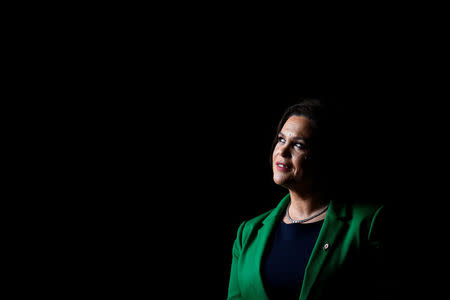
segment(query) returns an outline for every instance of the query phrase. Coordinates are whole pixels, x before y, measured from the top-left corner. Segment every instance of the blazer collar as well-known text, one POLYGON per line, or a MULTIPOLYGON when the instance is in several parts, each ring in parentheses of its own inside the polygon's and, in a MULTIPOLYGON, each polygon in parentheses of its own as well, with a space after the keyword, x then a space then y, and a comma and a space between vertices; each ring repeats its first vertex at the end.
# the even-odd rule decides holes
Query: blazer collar
POLYGON ((260 227, 257 233, 256 242, 256 246, 253 254, 255 265, 255 275, 253 278, 252 290, 248 293, 252 295, 252 299, 265 300, 269 300, 268 296, 265 291, 261 273, 262 260, 264 256, 265 251, 269 245, 268 244, 269 239, 274 229, 278 223, 281 219, 290 200, 289 194, 280 201, 280 203, 269 214, 262 222, 263 226, 260 227))
POLYGON ((285 212, 286 208, 290 201, 290 194, 287 194, 271 212, 262 222, 265 226, 266 224, 271 225, 276 225, 272 222, 276 222, 279 221, 282 216, 285 212))
POLYGON ((307 265, 305 271, 304 279, 302 285, 300 300, 309 299, 315 283, 323 268, 328 256, 332 255, 333 251, 339 242, 339 239, 344 229, 348 226, 346 221, 350 219, 351 217, 349 206, 336 201, 330 201, 330 205, 325 219, 314 247, 311 254, 307 265))
MULTIPOLYGON (((332 249, 324 251, 323 247, 327 243, 331 247, 333 247, 345 223, 344 221, 351 217, 347 206, 341 203, 331 200, 324 223, 310 257, 305 271, 305 275, 302 286, 302 290, 300 299, 307 299, 310 292, 316 280, 328 254, 332 249)), ((261 273, 262 260, 265 252, 268 246, 269 238, 277 224, 281 220, 290 201, 290 196, 288 193, 262 222, 264 225, 259 229, 257 239, 258 246, 255 255, 258 274, 255 284, 259 287, 258 299, 269 299, 264 289, 261 273)))

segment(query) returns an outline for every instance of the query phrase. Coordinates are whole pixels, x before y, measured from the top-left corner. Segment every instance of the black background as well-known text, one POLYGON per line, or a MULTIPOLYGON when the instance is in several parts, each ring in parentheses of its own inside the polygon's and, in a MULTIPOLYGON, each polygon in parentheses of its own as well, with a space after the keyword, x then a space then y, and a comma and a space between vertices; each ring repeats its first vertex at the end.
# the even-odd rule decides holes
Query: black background
POLYGON ((229 56, 227 51, 194 53, 186 51, 181 58, 176 51, 153 57, 154 65, 130 55, 129 61, 113 64, 95 61, 93 72, 84 71, 70 83, 63 80, 55 96, 69 95, 70 100, 57 108, 56 121, 49 122, 50 139, 61 138, 66 139, 46 154, 56 159, 50 178, 42 187, 56 204, 48 204, 48 211, 65 212, 51 215, 67 226, 55 226, 52 220, 48 224, 51 242, 54 236, 66 238, 66 244, 60 243, 49 253, 58 257, 56 275, 69 270, 72 280, 57 279, 57 283, 76 293, 87 293, 86 287, 99 295, 107 294, 131 297, 157 294, 169 298, 184 296, 209 299, 225 299, 231 261, 231 249, 239 223, 275 207, 286 191, 274 184, 269 163, 270 147, 278 121, 286 108, 302 97, 324 97, 333 100, 339 108, 344 126, 341 143, 336 145, 340 165, 345 165, 335 178, 344 191, 361 198, 379 201, 389 206, 388 256, 389 266, 386 273, 398 293, 420 295, 429 291, 428 284, 439 285, 440 281, 431 276, 446 262, 438 259, 445 242, 441 231, 445 224, 442 187, 445 179, 441 174, 443 159, 440 143, 445 137, 443 112, 447 93, 440 76, 429 76, 433 73, 427 66, 412 64, 406 59, 385 61, 374 56, 333 56, 331 60, 319 59, 300 64, 294 62, 264 63, 265 55, 253 49, 229 56))
POLYGON ((443 282, 439 278, 448 267, 446 217, 447 174, 446 157, 448 85, 444 34, 438 31, 444 18, 434 13, 408 11, 411 7, 349 10, 351 19, 333 9, 329 12, 300 10, 302 14, 288 17, 278 14, 285 22, 278 23, 272 15, 233 7, 212 9, 204 14, 204 7, 190 7, 195 13, 171 5, 160 14, 157 8, 148 16, 148 9, 113 7, 111 13, 103 6, 71 8, 40 26, 46 16, 37 14, 38 19, 14 37, 25 43, 10 44, 19 57, 13 60, 14 99, 19 111, 7 128, 19 128, 15 176, 22 178, 15 189, 20 214, 25 210, 26 220, 15 218, 10 227, 20 228, 16 235, 19 259, 13 261, 17 273, 35 284, 26 291, 59 295, 108 295, 129 298, 145 297, 225 299, 231 260, 231 248, 240 222, 273 208, 286 192, 273 184, 269 164, 270 146, 277 123, 284 109, 301 97, 330 96, 343 108, 342 121, 348 125, 336 150, 346 167, 336 179, 354 195, 375 199, 389 205, 389 268, 385 271, 401 296, 412 295, 431 299, 443 282))
POLYGON ((130 111, 123 136, 126 144, 120 143, 119 149, 124 150, 119 162, 124 165, 111 171, 116 178, 104 186, 113 199, 106 207, 113 207, 116 214, 110 221, 120 234, 110 238, 116 240, 120 267, 110 271, 118 275, 120 284, 106 287, 111 290, 142 293, 148 282, 169 297, 187 292, 201 298, 225 298, 231 261, 231 248, 240 222, 273 208, 286 192, 272 182, 269 160, 271 144, 277 123, 284 109, 302 97, 323 97, 334 100, 340 107, 345 130, 342 134, 342 143, 335 146, 345 166, 336 179, 350 195, 384 203, 389 207, 388 230, 387 234, 388 264, 386 275, 397 293, 421 295, 422 289, 409 290, 406 286, 418 280, 423 285, 429 278, 421 277, 430 270, 426 258, 433 251, 441 222, 437 217, 424 222, 429 212, 436 216, 433 200, 436 192, 431 150, 434 139, 433 118, 429 113, 440 109, 437 103, 430 101, 430 88, 412 81, 401 83, 387 74, 378 75, 388 81, 377 81, 365 78, 366 72, 345 78, 337 74, 317 81, 307 77, 289 83, 277 81, 274 75, 253 70, 250 74, 229 73, 212 78, 204 76, 178 81, 156 96, 157 101, 128 107, 130 111), (158 279, 156 287, 151 279, 154 274, 158 279))

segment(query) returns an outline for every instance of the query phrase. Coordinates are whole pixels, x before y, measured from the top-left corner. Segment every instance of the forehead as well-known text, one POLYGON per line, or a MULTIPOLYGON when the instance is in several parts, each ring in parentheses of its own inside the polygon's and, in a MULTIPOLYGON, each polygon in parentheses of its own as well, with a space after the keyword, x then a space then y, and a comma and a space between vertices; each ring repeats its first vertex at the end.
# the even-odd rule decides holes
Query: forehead
POLYGON ((312 125, 310 120, 307 118, 303 116, 290 116, 283 126, 281 130, 281 134, 282 133, 289 136, 303 136, 308 137, 312 135, 313 131, 312 125))

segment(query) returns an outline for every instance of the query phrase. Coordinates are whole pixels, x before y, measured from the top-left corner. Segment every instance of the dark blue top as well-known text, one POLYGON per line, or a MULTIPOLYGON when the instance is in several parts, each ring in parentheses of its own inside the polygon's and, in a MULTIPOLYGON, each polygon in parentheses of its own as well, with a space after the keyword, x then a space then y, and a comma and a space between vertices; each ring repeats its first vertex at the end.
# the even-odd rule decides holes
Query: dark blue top
POLYGON ((281 299, 286 300, 293 299, 298 300, 299 298, 305 269, 314 246, 323 223, 323 220, 317 222, 305 224, 287 224, 281 221, 275 231, 272 239, 268 246, 267 253, 264 261, 262 265, 262 274, 265 289, 270 299, 281 299))

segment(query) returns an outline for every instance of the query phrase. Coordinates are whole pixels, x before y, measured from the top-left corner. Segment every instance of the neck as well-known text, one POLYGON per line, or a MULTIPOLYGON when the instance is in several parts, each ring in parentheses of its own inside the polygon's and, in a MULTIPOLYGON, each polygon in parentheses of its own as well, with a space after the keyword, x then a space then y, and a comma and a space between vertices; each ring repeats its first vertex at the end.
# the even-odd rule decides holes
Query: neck
POLYGON ((322 193, 316 192, 304 193, 293 190, 290 190, 290 194, 291 204, 289 214, 293 217, 298 219, 305 218, 311 215, 322 208, 327 204, 325 198, 322 193))

